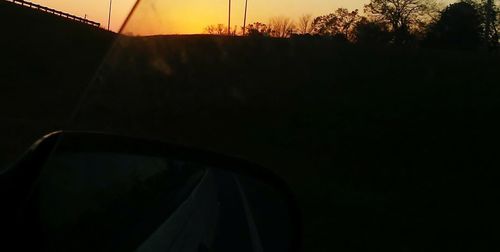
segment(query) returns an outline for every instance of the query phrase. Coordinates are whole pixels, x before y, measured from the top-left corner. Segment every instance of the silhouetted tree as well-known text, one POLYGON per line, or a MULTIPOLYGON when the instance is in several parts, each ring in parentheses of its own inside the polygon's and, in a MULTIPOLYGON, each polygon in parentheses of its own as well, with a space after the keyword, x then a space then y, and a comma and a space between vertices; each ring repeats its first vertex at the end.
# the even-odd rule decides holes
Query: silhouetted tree
POLYGON ((371 0, 369 4, 365 5, 365 12, 369 14, 371 18, 378 22, 386 22, 394 36, 394 43, 403 44, 407 42, 410 36, 412 29, 420 28, 425 21, 431 19, 436 12, 437 14, 437 6, 435 0, 371 0))
POLYGON ((210 25, 205 28, 205 32, 209 34, 216 35, 220 35, 227 34, 227 29, 225 25, 221 24, 216 24, 218 25, 210 25))
POLYGON ((291 19, 287 17, 280 16, 278 17, 274 17, 270 19, 269 23, 270 35, 274 37, 285 38, 287 38, 291 36, 295 31, 295 25, 291 19))
POLYGON ((247 35, 250 36, 269 36, 270 32, 270 30, 266 24, 258 22, 255 23, 247 25, 247 35))
POLYGON ((426 44, 432 47, 460 49, 474 49, 479 47, 482 42, 482 32, 480 15, 474 6, 465 2, 459 2, 448 6, 442 13, 440 19, 430 27, 425 44, 426 44))
POLYGON ((300 17, 299 18, 297 26, 297 31, 298 33, 303 35, 312 33, 314 26, 313 28, 313 24, 312 15, 306 14, 307 15, 303 15, 300 17))
MULTIPOLYGON (((234 27, 230 32, 230 34, 234 36, 237 35, 238 35, 238 27, 236 24, 234 27)), ((241 29, 241 34, 243 34, 243 32, 241 29)))
POLYGON ((385 45, 390 43, 392 36, 388 29, 387 25, 384 23, 373 21, 368 20, 367 18, 363 17, 356 25, 353 32, 355 37, 355 42, 362 44, 381 45, 385 45))
POLYGON ((351 12, 344 8, 339 8, 333 13, 315 18, 313 22, 313 33, 323 36, 331 36, 344 37, 344 38, 352 41, 354 38, 353 33, 353 29, 357 22, 361 20, 361 18, 358 14, 358 10, 353 11, 351 12))
POLYGON ((238 30, 238 26, 234 26, 233 30, 232 28, 229 34, 228 31, 228 29, 226 25, 220 24, 216 24, 218 25, 210 25, 204 28, 205 32, 205 33, 213 35, 226 35, 230 34, 232 35, 236 35, 238 30))
POLYGON ((498 7, 493 0, 461 0, 461 2, 464 2, 474 7, 478 13, 480 18, 482 32, 481 35, 483 40, 484 46, 493 49, 498 47, 499 39, 498 31, 500 30, 500 11, 498 7))
POLYGON ((489 48, 498 48, 499 39, 498 30, 500 25, 499 20, 499 16, 500 12, 498 8, 493 0, 483 0, 483 2, 479 4, 479 12, 482 16, 484 29, 483 36, 484 40, 486 44, 489 48))

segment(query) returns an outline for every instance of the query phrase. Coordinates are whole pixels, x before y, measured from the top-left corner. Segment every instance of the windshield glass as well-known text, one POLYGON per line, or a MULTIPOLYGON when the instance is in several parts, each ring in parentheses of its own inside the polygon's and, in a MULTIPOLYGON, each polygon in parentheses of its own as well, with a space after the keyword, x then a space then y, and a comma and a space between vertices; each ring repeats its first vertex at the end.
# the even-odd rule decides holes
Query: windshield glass
POLYGON ((32 0, 43 8, 18 0, 0 1, 0 30, 7 35, 0 38, 2 53, 0 72, 0 167, 13 162, 40 136, 59 129, 109 132, 181 144, 246 158, 270 168, 290 184, 298 198, 303 212, 305 251, 352 251, 387 250, 403 251, 454 250, 473 244, 474 250, 486 250, 497 245, 488 230, 494 230, 486 216, 494 211, 494 177, 483 169, 497 160, 498 115, 500 111, 499 65, 499 0, 139 0, 94 0, 78 1, 32 0))

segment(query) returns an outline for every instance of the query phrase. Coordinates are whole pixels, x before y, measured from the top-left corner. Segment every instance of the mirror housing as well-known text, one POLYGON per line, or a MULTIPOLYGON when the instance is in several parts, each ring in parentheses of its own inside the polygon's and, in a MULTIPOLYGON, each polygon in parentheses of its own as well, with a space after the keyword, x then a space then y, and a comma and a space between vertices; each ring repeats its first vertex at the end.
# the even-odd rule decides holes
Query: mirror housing
POLYGON ((0 211, 10 244, 17 248, 53 251, 66 250, 80 251, 95 250, 183 251, 246 251, 250 252, 271 251, 299 251, 301 247, 301 220, 298 206, 290 189, 284 181, 268 170, 247 161, 210 152, 154 141, 100 133, 66 132, 61 131, 50 134, 37 141, 17 164, 0 175, 1 196, 6 204, 0 211))

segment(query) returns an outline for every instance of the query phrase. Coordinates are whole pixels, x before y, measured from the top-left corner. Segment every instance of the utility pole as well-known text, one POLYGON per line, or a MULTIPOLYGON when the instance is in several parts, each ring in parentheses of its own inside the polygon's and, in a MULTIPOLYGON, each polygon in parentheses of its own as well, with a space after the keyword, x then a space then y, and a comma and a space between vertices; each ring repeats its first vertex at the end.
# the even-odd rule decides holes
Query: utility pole
POLYGON ((108 30, 110 30, 110 23, 112 8, 112 0, 110 0, 109 8, 108 23, 108 30))
POLYGON ((248 0, 245 0, 245 6, 244 17, 243 30, 243 34, 244 36, 246 32, 246 28, 247 14, 248 4, 248 0))
POLYGON ((229 8, 228 23, 228 35, 231 35, 231 0, 229 0, 229 8))

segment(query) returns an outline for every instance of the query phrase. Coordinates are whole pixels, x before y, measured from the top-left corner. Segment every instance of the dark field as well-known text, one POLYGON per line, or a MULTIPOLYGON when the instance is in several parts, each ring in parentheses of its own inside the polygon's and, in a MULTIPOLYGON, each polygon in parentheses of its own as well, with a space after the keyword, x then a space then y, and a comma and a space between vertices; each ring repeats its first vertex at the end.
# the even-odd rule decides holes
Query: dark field
POLYGON ((500 110, 500 57, 485 53, 363 47, 332 41, 310 39, 276 40, 271 39, 192 36, 133 38, 119 37, 83 100, 79 101, 85 87, 91 80, 115 35, 84 26, 5 7, 0 4, 1 49, 0 88, 0 166, 13 161, 36 139, 46 133, 60 129, 98 130, 162 140, 216 151, 249 159, 273 170, 289 182, 296 194, 303 210, 305 251, 370 251, 489 250, 496 245, 498 190, 498 117, 500 110), (72 115, 79 103, 80 108, 72 120, 72 115))

